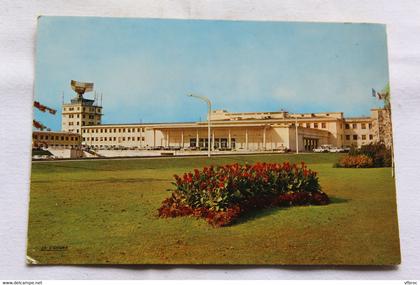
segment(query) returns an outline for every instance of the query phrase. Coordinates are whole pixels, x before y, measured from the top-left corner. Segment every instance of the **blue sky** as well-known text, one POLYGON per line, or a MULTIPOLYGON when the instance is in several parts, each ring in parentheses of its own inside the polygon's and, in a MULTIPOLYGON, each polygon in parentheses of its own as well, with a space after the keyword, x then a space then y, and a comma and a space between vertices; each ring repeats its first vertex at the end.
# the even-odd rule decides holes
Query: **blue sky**
MULTIPOLYGON (((337 24, 278 22, 138 19, 70 17, 40 17, 37 34, 35 100, 59 110, 63 91, 67 102, 75 95, 70 87, 70 80, 94 82, 96 92, 103 93, 104 123, 168 122, 205 120, 206 106, 203 102, 187 97, 190 92, 211 98, 214 109, 225 109, 233 112, 286 110, 290 112, 310 112, 343 111, 346 116, 369 115, 369 109, 382 105, 379 101, 371 96, 371 87, 380 90, 388 83, 387 47, 385 26, 373 24, 337 24)), ((54 116, 35 111, 35 118, 54 130, 60 130, 61 114, 54 116)), ((87 93, 85 98, 93 98, 93 93, 87 93)))

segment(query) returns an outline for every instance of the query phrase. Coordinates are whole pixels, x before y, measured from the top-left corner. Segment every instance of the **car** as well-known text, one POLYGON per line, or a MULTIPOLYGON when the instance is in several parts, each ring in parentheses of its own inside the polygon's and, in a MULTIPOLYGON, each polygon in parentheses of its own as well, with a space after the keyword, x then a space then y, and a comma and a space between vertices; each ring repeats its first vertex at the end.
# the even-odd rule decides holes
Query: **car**
POLYGON ((345 149, 344 148, 336 147, 331 147, 329 150, 329 152, 334 153, 340 153, 345 152, 345 149))
POLYGON ((324 152, 329 152, 332 147, 331 145, 320 145, 322 146, 313 149, 313 152, 323 153, 324 152))

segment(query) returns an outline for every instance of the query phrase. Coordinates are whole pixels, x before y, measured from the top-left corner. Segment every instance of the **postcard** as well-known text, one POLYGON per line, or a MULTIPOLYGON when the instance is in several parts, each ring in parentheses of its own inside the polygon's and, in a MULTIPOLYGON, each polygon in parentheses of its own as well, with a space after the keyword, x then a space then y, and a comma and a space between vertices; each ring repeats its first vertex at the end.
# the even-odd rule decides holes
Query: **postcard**
POLYGON ((261 21, 196 20, 40 16, 37 22, 36 65, 27 256, 28 264, 143 264, 322 265, 396 265, 401 263, 394 172, 391 112, 391 89, 389 85, 386 26, 381 24, 316 23, 261 21))

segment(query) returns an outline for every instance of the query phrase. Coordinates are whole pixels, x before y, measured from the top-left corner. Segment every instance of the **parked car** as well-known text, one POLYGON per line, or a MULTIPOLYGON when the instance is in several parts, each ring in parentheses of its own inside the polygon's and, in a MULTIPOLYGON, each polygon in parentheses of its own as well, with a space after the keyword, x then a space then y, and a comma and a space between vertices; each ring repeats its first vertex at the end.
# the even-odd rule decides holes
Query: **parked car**
POLYGON ((329 150, 329 152, 334 153, 341 153, 346 152, 344 148, 336 147, 331 147, 329 150))
POLYGON ((313 149, 313 152, 317 152, 320 153, 325 152, 329 152, 332 147, 331 145, 322 145, 318 147, 313 149))

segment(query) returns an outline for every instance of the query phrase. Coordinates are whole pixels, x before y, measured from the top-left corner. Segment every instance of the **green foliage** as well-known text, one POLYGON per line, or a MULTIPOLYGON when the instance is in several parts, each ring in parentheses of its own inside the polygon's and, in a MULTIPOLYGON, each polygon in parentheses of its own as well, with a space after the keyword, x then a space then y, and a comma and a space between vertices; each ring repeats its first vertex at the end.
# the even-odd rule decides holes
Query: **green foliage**
MULTIPOLYGON (((391 149, 387 148, 384 143, 372 143, 367 145, 363 145, 360 149, 352 148, 351 149, 348 155, 351 156, 366 156, 372 159, 372 165, 364 167, 390 167, 392 163, 392 154, 391 149)), ((354 167, 357 167, 358 163, 356 163, 357 159, 350 158, 346 158, 343 162, 349 161, 347 162, 355 161, 354 167)), ((353 167, 351 166, 345 166, 340 162, 337 164, 343 167, 353 167)), ((365 161, 367 160, 362 158, 361 160, 365 161)))
POLYGON ((228 165, 213 167, 206 167, 201 171, 195 168, 193 173, 186 173, 181 177, 174 175, 176 181, 172 184, 177 188, 172 191, 171 198, 165 200, 159 210, 159 215, 165 217, 174 217, 184 215, 190 215, 198 209, 205 212, 207 218, 213 212, 226 212, 232 214, 222 218, 227 220, 216 224, 224 225, 231 222, 243 212, 255 207, 259 208, 282 203, 281 199, 286 200, 291 199, 289 204, 300 204, 301 199, 307 204, 312 204, 312 193, 320 193, 324 196, 320 199, 328 203, 328 197, 321 191, 316 172, 310 171, 302 161, 300 166, 286 162, 282 164, 274 163, 261 163, 241 165, 237 163, 228 165), (299 192, 304 192, 303 196, 294 194, 299 192))

